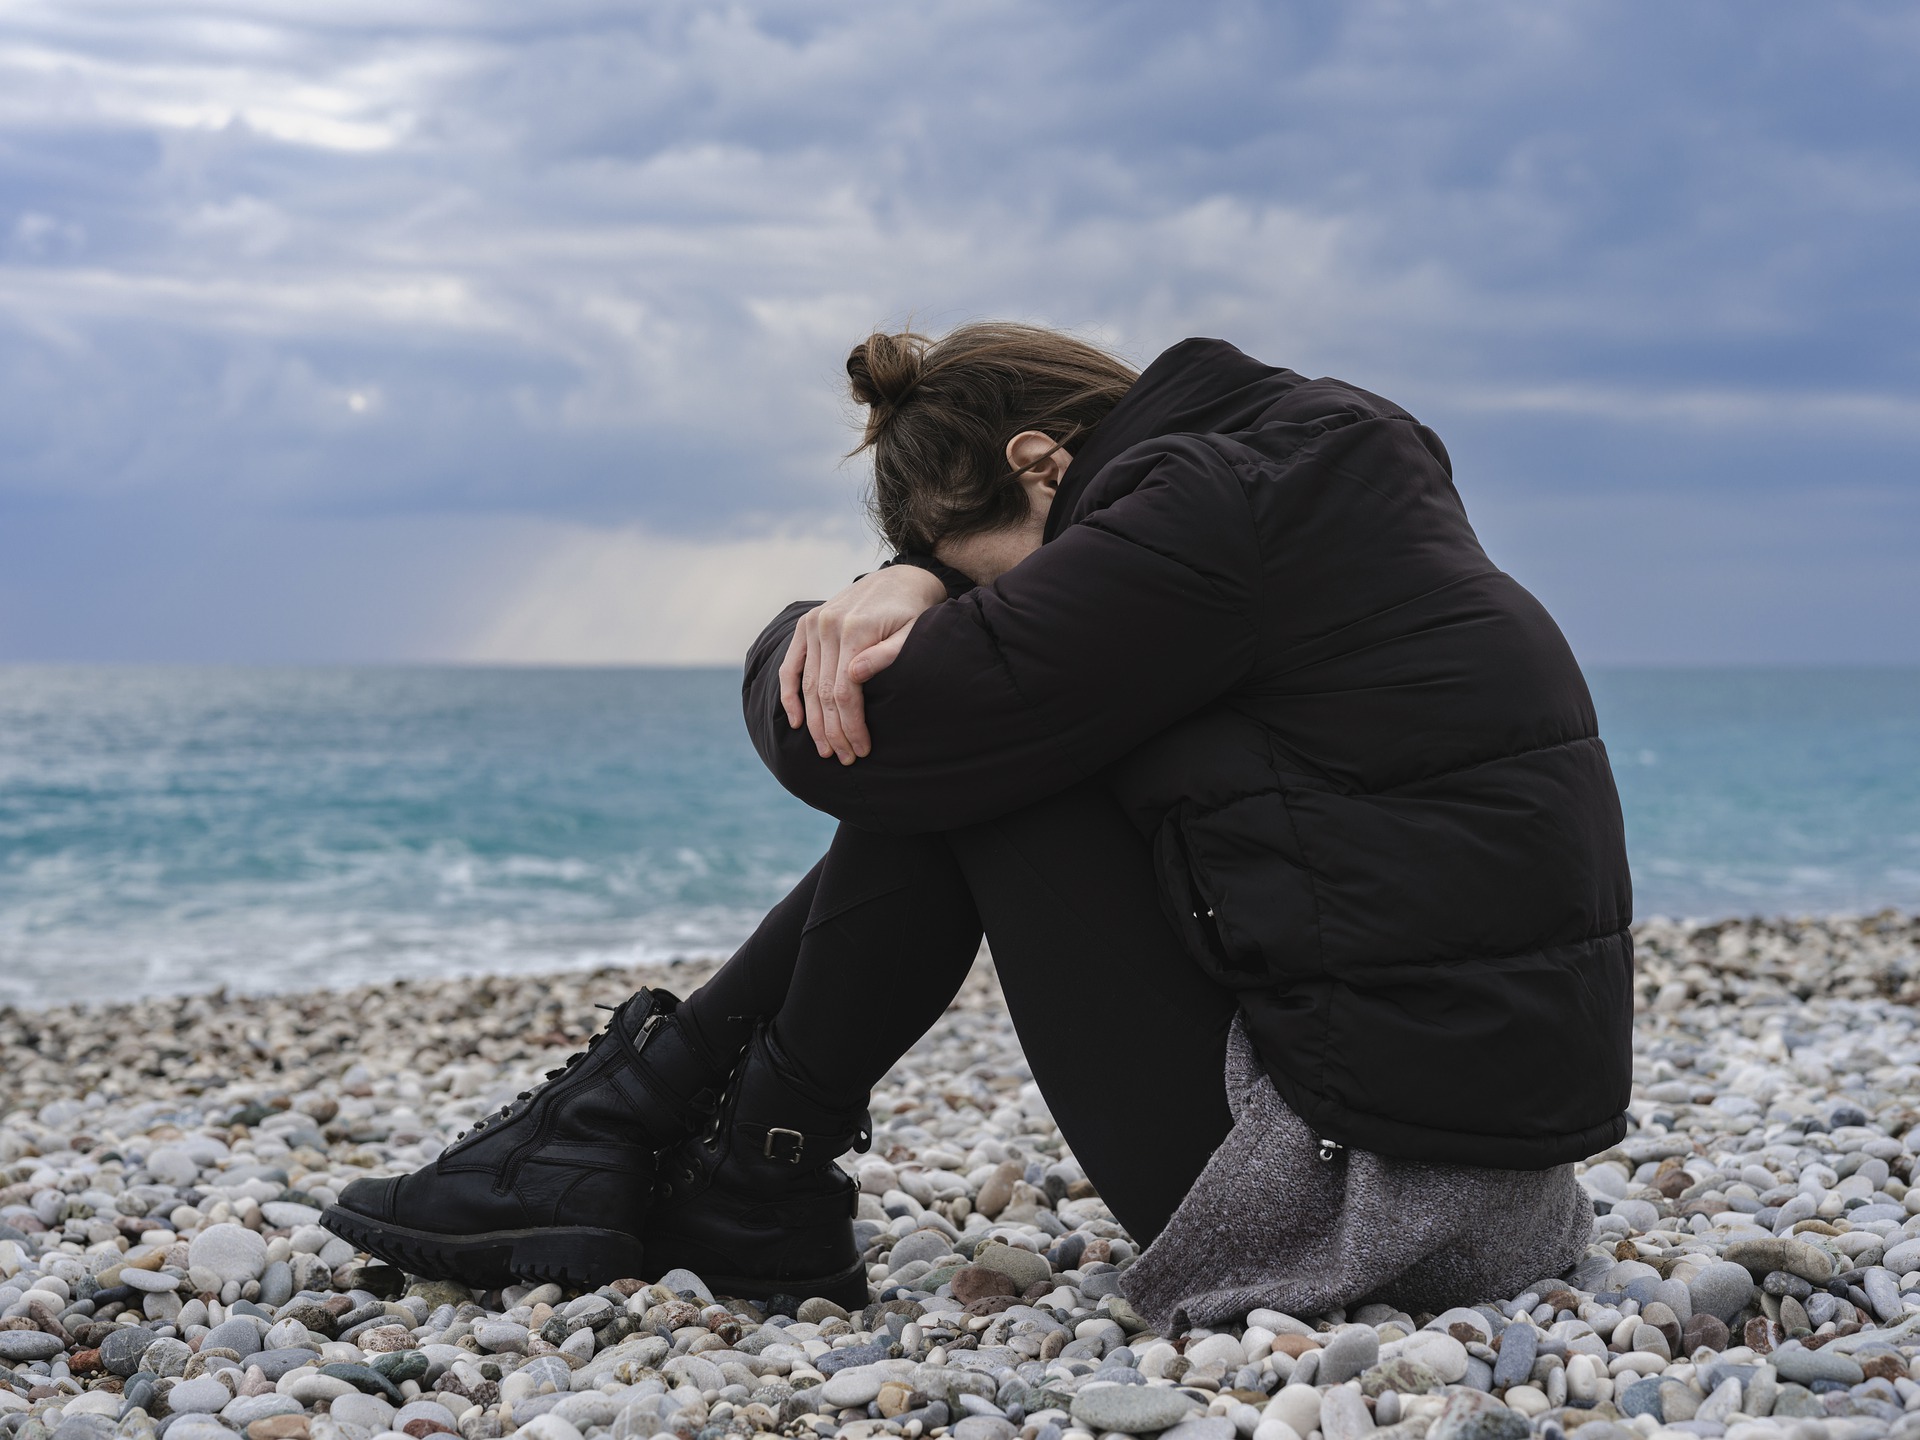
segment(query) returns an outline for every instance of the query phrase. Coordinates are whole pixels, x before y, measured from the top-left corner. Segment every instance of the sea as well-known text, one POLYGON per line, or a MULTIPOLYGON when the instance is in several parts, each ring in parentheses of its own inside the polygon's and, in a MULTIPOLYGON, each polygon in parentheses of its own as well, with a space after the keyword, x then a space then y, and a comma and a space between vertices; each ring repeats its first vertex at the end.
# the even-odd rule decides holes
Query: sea
MULTIPOLYGON (((0 666, 0 1006, 190 992, 295 990, 387 979, 628 964, 728 952, 825 849, 833 822, 788 797, 762 769, 742 730, 737 671, 714 669, 382 668, 84 668, 0 666)), ((1623 798, 1639 916, 1697 917, 1920 910, 1920 669, 1602 669, 1589 675, 1623 798)))

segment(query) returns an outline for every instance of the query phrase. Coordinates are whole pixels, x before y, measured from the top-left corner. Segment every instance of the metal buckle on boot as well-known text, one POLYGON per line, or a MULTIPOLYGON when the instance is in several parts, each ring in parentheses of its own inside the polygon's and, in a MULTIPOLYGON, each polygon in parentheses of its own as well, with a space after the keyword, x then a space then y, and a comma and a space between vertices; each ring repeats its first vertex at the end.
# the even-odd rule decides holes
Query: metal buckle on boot
POLYGON ((769 1127, 763 1149, 764 1158, 796 1164, 800 1162, 804 1150, 805 1138, 803 1132, 780 1127, 769 1127), (790 1153, 776 1153, 776 1137, 786 1137, 791 1143, 790 1153))

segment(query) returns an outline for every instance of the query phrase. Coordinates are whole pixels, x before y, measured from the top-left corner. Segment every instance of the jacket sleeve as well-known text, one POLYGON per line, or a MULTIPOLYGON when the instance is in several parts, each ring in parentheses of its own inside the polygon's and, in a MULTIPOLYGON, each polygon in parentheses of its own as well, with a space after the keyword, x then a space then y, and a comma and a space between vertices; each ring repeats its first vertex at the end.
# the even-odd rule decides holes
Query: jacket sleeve
POLYGON ((1155 734, 1234 687, 1249 672, 1256 650, 1254 594, 1260 578, 1260 557, 1243 486, 1219 455, 1199 439, 1177 437, 1114 462, 1137 469, 1140 479, 1117 500, 1072 525, 997 581, 923 612, 895 663, 864 687, 872 753, 850 766, 818 756, 805 729, 791 729, 779 704, 777 671, 805 603, 788 607, 756 642, 749 657, 744 693, 748 729, 763 760, 786 789, 808 804, 865 829, 902 834, 951 830, 1019 809, 1092 775, 1155 734))

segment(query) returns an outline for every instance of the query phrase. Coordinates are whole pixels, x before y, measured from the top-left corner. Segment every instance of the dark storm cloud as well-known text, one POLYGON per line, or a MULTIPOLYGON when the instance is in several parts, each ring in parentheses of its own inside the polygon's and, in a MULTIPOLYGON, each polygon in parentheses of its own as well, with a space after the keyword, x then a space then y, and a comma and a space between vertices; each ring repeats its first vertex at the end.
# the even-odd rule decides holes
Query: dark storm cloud
MULTIPOLYGON (((199 513, 286 544, 300 517, 366 527, 370 557, 400 549, 379 527, 436 516, 513 517, 701 538, 838 523, 857 488, 835 375, 848 343, 874 321, 1012 314, 1088 329, 1143 359, 1186 333, 1222 334, 1273 360, 1383 389, 1441 427, 1496 554, 1543 591, 1596 653, 1741 657, 1900 652, 1912 602, 1883 546, 1920 538, 1912 459, 1920 434, 1910 257, 1920 245, 1914 12, 1890 6, 1421 4, 413 5, 146 4, 14 5, 0 19, 0 553, 16 557, 3 653, 49 653, 16 617, 64 611, 63 584, 105 596, 130 568, 47 554, 94 532, 98 557, 145 543, 142 573, 163 590, 168 558, 203 582, 199 513), (1690 630, 1618 603, 1623 578, 1659 610, 1706 616, 1690 630)), ((301 635, 324 629, 324 573, 287 591, 301 635)), ((341 633, 341 653, 414 644, 341 633)), ((85 624, 58 643, 90 654, 85 624)), ((139 653, 167 654, 164 623, 139 653)))

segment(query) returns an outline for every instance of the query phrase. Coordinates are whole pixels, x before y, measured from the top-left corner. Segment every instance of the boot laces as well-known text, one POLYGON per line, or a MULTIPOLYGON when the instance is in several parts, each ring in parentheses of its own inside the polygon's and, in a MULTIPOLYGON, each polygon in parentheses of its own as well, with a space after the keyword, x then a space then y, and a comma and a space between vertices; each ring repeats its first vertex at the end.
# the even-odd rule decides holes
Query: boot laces
MULTIPOLYGON (((514 1100, 503 1106, 497 1111, 476 1121, 470 1130, 463 1130, 456 1135, 455 1142, 485 1130, 491 1125, 511 1118, 524 1110, 527 1104, 550 1083, 565 1074, 590 1053, 605 1037, 609 1031, 603 1030, 590 1036, 584 1048, 569 1055, 561 1065, 544 1073, 544 1079, 529 1089, 518 1092, 514 1100)), ((618 1014, 622 1006, 595 1002, 595 1008, 618 1014)))
MULTIPOLYGON (((709 1152, 718 1149, 721 1132, 733 1106, 745 1066, 744 1050, 736 1059, 719 1091, 713 1110, 705 1126, 674 1154, 672 1165, 680 1183, 691 1184, 698 1180, 701 1168, 685 1151, 696 1142, 709 1152)), ((656 1195, 663 1200, 671 1198, 675 1188, 675 1179, 664 1175, 656 1183, 656 1195)))

